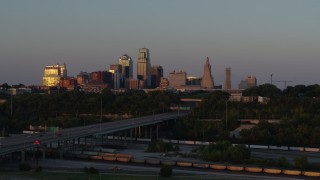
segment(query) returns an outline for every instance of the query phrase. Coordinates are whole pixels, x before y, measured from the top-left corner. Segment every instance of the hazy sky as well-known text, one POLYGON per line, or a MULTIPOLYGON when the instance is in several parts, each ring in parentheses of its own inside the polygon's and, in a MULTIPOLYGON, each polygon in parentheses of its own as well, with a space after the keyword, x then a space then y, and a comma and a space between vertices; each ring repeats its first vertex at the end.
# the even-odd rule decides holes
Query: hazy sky
MULTIPOLYGON (((256 76, 259 84, 270 82, 270 73, 274 80, 292 80, 288 85, 305 84, 320 84, 320 0, 177 0, 40 0, 0 0, 0 83, 19 84, 17 83, 41 85, 44 66, 66 62, 69 76, 75 76, 81 71, 89 72, 109 69, 109 65, 117 62, 119 57, 124 54, 131 56, 134 62, 134 75, 136 71, 136 65, 139 48, 145 47, 150 49, 151 64, 158 64, 163 66, 165 76, 173 70, 186 71, 188 75, 201 77, 206 56, 210 58, 215 84, 224 84, 225 68, 229 66, 232 68, 232 87, 237 87, 240 80, 249 75, 256 76)), ((283 88, 283 83, 277 83, 278 87, 283 88)))

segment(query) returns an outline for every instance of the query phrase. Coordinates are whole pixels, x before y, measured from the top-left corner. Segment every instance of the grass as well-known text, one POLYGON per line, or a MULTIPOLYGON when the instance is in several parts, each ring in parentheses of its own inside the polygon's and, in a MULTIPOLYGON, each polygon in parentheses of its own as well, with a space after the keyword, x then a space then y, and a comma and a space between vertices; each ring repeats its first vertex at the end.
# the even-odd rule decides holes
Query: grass
MULTIPOLYGON (((107 174, 87 174, 79 172, 73 172, 75 173, 69 172, 25 172, 15 171, 12 171, 8 172, 0 172, 0 179, 15 180, 57 180, 55 179, 64 180, 169 180, 167 179, 174 180, 179 180, 190 179, 191 180, 204 179, 198 176, 192 176, 188 177, 184 176, 182 177, 178 177, 164 178, 159 176, 153 175, 134 175, 126 174, 128 175, 111 173, 107 174)), ((216 178, 204 178, 207 179, 218 179, 216 178)))

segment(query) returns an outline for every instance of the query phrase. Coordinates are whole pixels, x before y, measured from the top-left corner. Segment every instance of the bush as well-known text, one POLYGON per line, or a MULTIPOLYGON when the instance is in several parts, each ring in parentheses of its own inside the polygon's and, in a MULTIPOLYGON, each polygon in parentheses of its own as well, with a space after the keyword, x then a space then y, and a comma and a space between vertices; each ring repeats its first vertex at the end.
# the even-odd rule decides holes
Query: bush
POLYGON ((309 169, 309 163, 307 157, 296 157, 294 160, 294 164, 296 168, 298 168, 302 170, 306 170, 309 169))
POLYGON ((172 167, 168 165, 163 165, 160 170, 160 176, 165 177, 171 177, 172 175, 172 167))
POLYGON ((89 173, 89 169, 85 166, 83 169, 84 174, 85 173, 89 173))
POLYGON ((19 170, 22 171, 30 171, 31 170, 31 166, 27 163, 23 163, 19 164, 19 170))
POLYGON ((209 145, 204 148, 203 149, 203 150, 199 152, 199 155, 205 160, 216 161, 225 162, 227 161, 237 163, 242 163, 250 159, 250 150, 246 147, 244 145, 240 145, 232 146, 231 142, 225 141, 219 141, 217 142, 209 145))
POLYGON ((172 143, 168 143, 164 142, 161 140, 152 140, 148 147, 147 151, 150 152, 162 152, 177 151, 179 150, 179 146, 175 146, 175 148, 172 143))
POLYGON ((39 166, 36 168, 36 172, 42 172, 42 168, 43 167, 39 166))
POLYGON ((88 173, 91 174, 98 174, 100 172, 98 170, 93 167, 90 167, 88 173))

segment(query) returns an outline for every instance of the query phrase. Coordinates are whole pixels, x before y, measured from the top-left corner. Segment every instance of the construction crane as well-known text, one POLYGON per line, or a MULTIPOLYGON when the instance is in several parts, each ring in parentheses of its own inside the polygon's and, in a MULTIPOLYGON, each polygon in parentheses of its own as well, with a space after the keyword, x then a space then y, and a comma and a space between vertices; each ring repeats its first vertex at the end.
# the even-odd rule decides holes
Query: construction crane
POLYGON ((287 82, 288 83, 293 81, 285 80, 281 80, 283 81, 272 81, 275 82, 280 82, 284 83, 284 88, 285 90, 287 86, 287 82))

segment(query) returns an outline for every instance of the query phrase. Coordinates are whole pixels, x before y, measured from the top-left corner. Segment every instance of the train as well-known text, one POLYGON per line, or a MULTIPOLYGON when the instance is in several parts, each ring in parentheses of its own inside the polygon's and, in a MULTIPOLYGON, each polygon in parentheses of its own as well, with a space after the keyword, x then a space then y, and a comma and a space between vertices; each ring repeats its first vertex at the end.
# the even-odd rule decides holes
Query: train
POLYGON ((315 177, 320 178, 320 172, 310 171, 306 171, 287 169, 281 169, 269 167, 262 167, 248 166, 236 165, 208 163, 199 163, 184 161, 163 160, 155 159, 148 159, 134 158, 134 156, 130 154, 103 153, 99 152, 91 152, 87 151, 83 152, 79 151, 75 151, 73 152, 69 152, 65 154, 65 158, 73 158, 86 159, 106 161, 111 161, 123 163, 133 163, 153 165, 167 165, 181 167, 197 168, 206 169, 221 170, 241 172, 257 173, 261 173, 277 175, 303 176, 308 177, 315 177))

